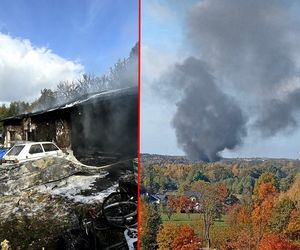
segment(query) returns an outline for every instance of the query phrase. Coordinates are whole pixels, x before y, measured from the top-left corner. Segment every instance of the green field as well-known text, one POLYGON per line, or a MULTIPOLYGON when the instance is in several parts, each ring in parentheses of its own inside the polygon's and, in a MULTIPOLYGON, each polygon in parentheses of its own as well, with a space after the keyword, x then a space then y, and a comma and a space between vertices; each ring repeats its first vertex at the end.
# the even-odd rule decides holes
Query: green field
MULTIPOLYGON (((201 214, 193 213, 189 214, 183 213, 177 213, 172 215, 170 221, 168 218, 166 214, 161 214, 161 216, 163 224, 168 223, 174 223, 178 225, 179 226, 185 224, 187 224, 191 226, 199 237, 203 238, 203 225, 202 216, 201 214)), ((228 236, 228 231, 226 227, 226 225, 224 221, 226 217, 223 217, 219 220, 215 221, 211 228, 211 237, 214 247, 218 247, 228 236)))
MULTIPOLYGON (((202 215, 197 213, 177 213, 172 215, 170 219, 170 221, 166 214, 162 213, 161 216, 163 222, 174 222, 180 224, 187 224, 197 222, 201 223, 202 221, 202 215)), ((225 217, 223 217, 219 220, 215 220, 215 225, 224 226, 224 221, 225 217)))
POLYGON ((202 219, 201 216, 201 214, 193 213, 188 214, 186 213, 177 213, 172 215, 170 221, 166 214, 161 214, 162 221, 165 222, 172 221, 178 223, 187 223, 193 221, 198 220, 198 221, 202 219))

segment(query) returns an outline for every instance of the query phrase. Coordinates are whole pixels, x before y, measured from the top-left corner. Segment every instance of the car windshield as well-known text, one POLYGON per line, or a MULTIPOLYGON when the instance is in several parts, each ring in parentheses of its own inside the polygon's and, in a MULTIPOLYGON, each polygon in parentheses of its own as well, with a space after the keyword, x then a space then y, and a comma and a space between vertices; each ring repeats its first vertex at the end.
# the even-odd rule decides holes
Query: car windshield
POLYGON ((9 156, 15 156, 19 155, 21 151, 22 151, 25 146, 26 145, 16 145, 12 147, 7 154, 9 156))

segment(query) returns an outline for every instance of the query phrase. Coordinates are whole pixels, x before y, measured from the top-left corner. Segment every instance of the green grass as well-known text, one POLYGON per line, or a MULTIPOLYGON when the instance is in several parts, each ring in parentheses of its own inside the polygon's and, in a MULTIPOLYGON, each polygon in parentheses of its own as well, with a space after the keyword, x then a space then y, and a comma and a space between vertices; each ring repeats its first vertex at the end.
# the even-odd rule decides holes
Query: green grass
MULTIPOLYGON (((191 214, 183 213, 176 213, 171 216, 170 221, 166 214, 162 213, 161 216, 163 222, 169 222, 167 221, 174 222, 179 222, 177 223, 185 222, 187 223, 197 221, 202 221, 202 215, 197 213, 189 213, 191 214)), ((216 220, 215 223, 217 225, 224 226, 224 215, 220 220, 216 220)))
POLYGON ((194 213, 189 214, 183 213, 176 213, 171 216, 170 221, 166 214, 161 214, 162 221, 165 222, 169 221, 176 222, 188 222, 197 220, 201 220, 202 219, 201 214, 194 213))
MULTIPOLYGON (((196 234, 201 238, 203 239, 203 232, 204 228, 203 223, 203 219, 202 214, 193 213, 195 214, 193 214, 177 213, 172 215, 170 221, 168 218, 166 214, 161 214, 162 222, 165 223, 173 223, 179 226, 185 224, 189 225, 194 229, 196 234)), ((212 226, 210 231, 212 243, 214 248, 219 249, 221 247, 229 236, 228 233, 229 231, 225 222, 225 216, 223 216, 220 220, 216 220, 212 226)))
MULTIPOLYGON (((201 214, 193 213, 189 214, 183 213, 177 213, 172 215, 170 221, 168 218, 166 214, 161 214, 162 222, 165 223, 174 223, 178 225, 188 224, 189 225, 193 228, 197 234, 201 236, 203 233, 203 218, 201 214)), ((212 232, 219 232, 225 230, 226 230, 226 225, 224 221, 224 217, 223 216, 220 220, 216 220, 212 226, 211 229, 212 232)))

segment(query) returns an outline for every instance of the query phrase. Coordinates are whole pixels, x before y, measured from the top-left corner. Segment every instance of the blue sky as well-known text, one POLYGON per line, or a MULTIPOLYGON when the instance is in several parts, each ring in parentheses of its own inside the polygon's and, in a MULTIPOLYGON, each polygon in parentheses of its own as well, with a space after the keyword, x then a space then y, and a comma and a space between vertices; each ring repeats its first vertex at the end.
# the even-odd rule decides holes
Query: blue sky
POLYGON ((39 96, 41 90, 45 88, 54 89, 59 82, 76 80, 84 74, 100 75, 108 73, 110 68, 120 59, 128 57, 132 47, 136 44, 138 37, 138 0, 73 0, 1 0, 0 6, 0 104, 18 100, 31 102, 39 96), (8 89, 7 84, 11 85, 8 89))
POLYGON ((142 67, 141 84, 141 152, 148 153, 153 153, 175 155, 181 155, 184 153, 177 147, 175 132, 170 124, 175 111, 174 106, 170 106, 157 92, 159 88, 158 80, 162 73, 166 71, 170 66, 188 53, 185 45, 184 30, 184 23, 186 16, 187 9, 191 7, 194 1, 190 1, 188 5, 179 0, 145 0, 142 5, 142 40, 141 63, 142 67))
POLYGON ((137 0, 78 0, 74 1, 70 0, 29 0, 25 1, 21 0, 2 0, 0 3, 0 31, 13 37, 18 37, 24 39, 29 39, 34 46, 41 47, 46 47, 55 53, 64 58, 77 61, 84 65, 86 71, 92 73, 99 74, 107 71, 112 64, 120 58, 127 57, 131 49, 137 41, 137 0))

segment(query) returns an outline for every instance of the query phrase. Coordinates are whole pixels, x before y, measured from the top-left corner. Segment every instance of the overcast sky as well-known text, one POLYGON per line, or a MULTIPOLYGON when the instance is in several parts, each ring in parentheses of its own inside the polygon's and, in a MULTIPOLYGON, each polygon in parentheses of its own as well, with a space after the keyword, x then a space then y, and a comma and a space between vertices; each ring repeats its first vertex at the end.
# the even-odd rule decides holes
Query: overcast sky
POLYGON ((137 0, 123 0, 80 0, 76 1, 70 0, 30 0, 26 1, 20 0, 2 0, 0 6, 0 103, 5 103, 16 100, 31 101, 38 96, 41 89, 54 87, 61 80, 71 80, 83 73, 100 74, 106 73, 109 69, 118 59, 127 57, 131 49, 137 41, 137 0))
MULTIPOLYGON (((144 0, 142 7, 142 57, 141 128, 141 152, 176 155, 185 155, 184 144, 179 145, 173 124, 181 96, 171 86, 165 91, 164 85, 169 84, 167 78, 173 70, 175 64, 183 65, 186 58, 192 56, 202 61, 209 66, 212 70, 216 87, 222 96, 228 96, 223 100, 230 100, 243 115, 244 119, 240 123, 238 138, 235 144, 227 147, 222 144, 224 150, 220 150, 219 155, 227 157, 273 157, 300 158, 299 101, 298 94, 300 87, 299 75, 300 43, 300 25, 298 17, 299 7, 297 1, 282 1, 273 0, 263 3, 257 0, 252 1, 230 0, 223 6, 222 0, 185 1, 157 0, 144 0)), ((233 122, 225 119, 227 123, 233 122)))

